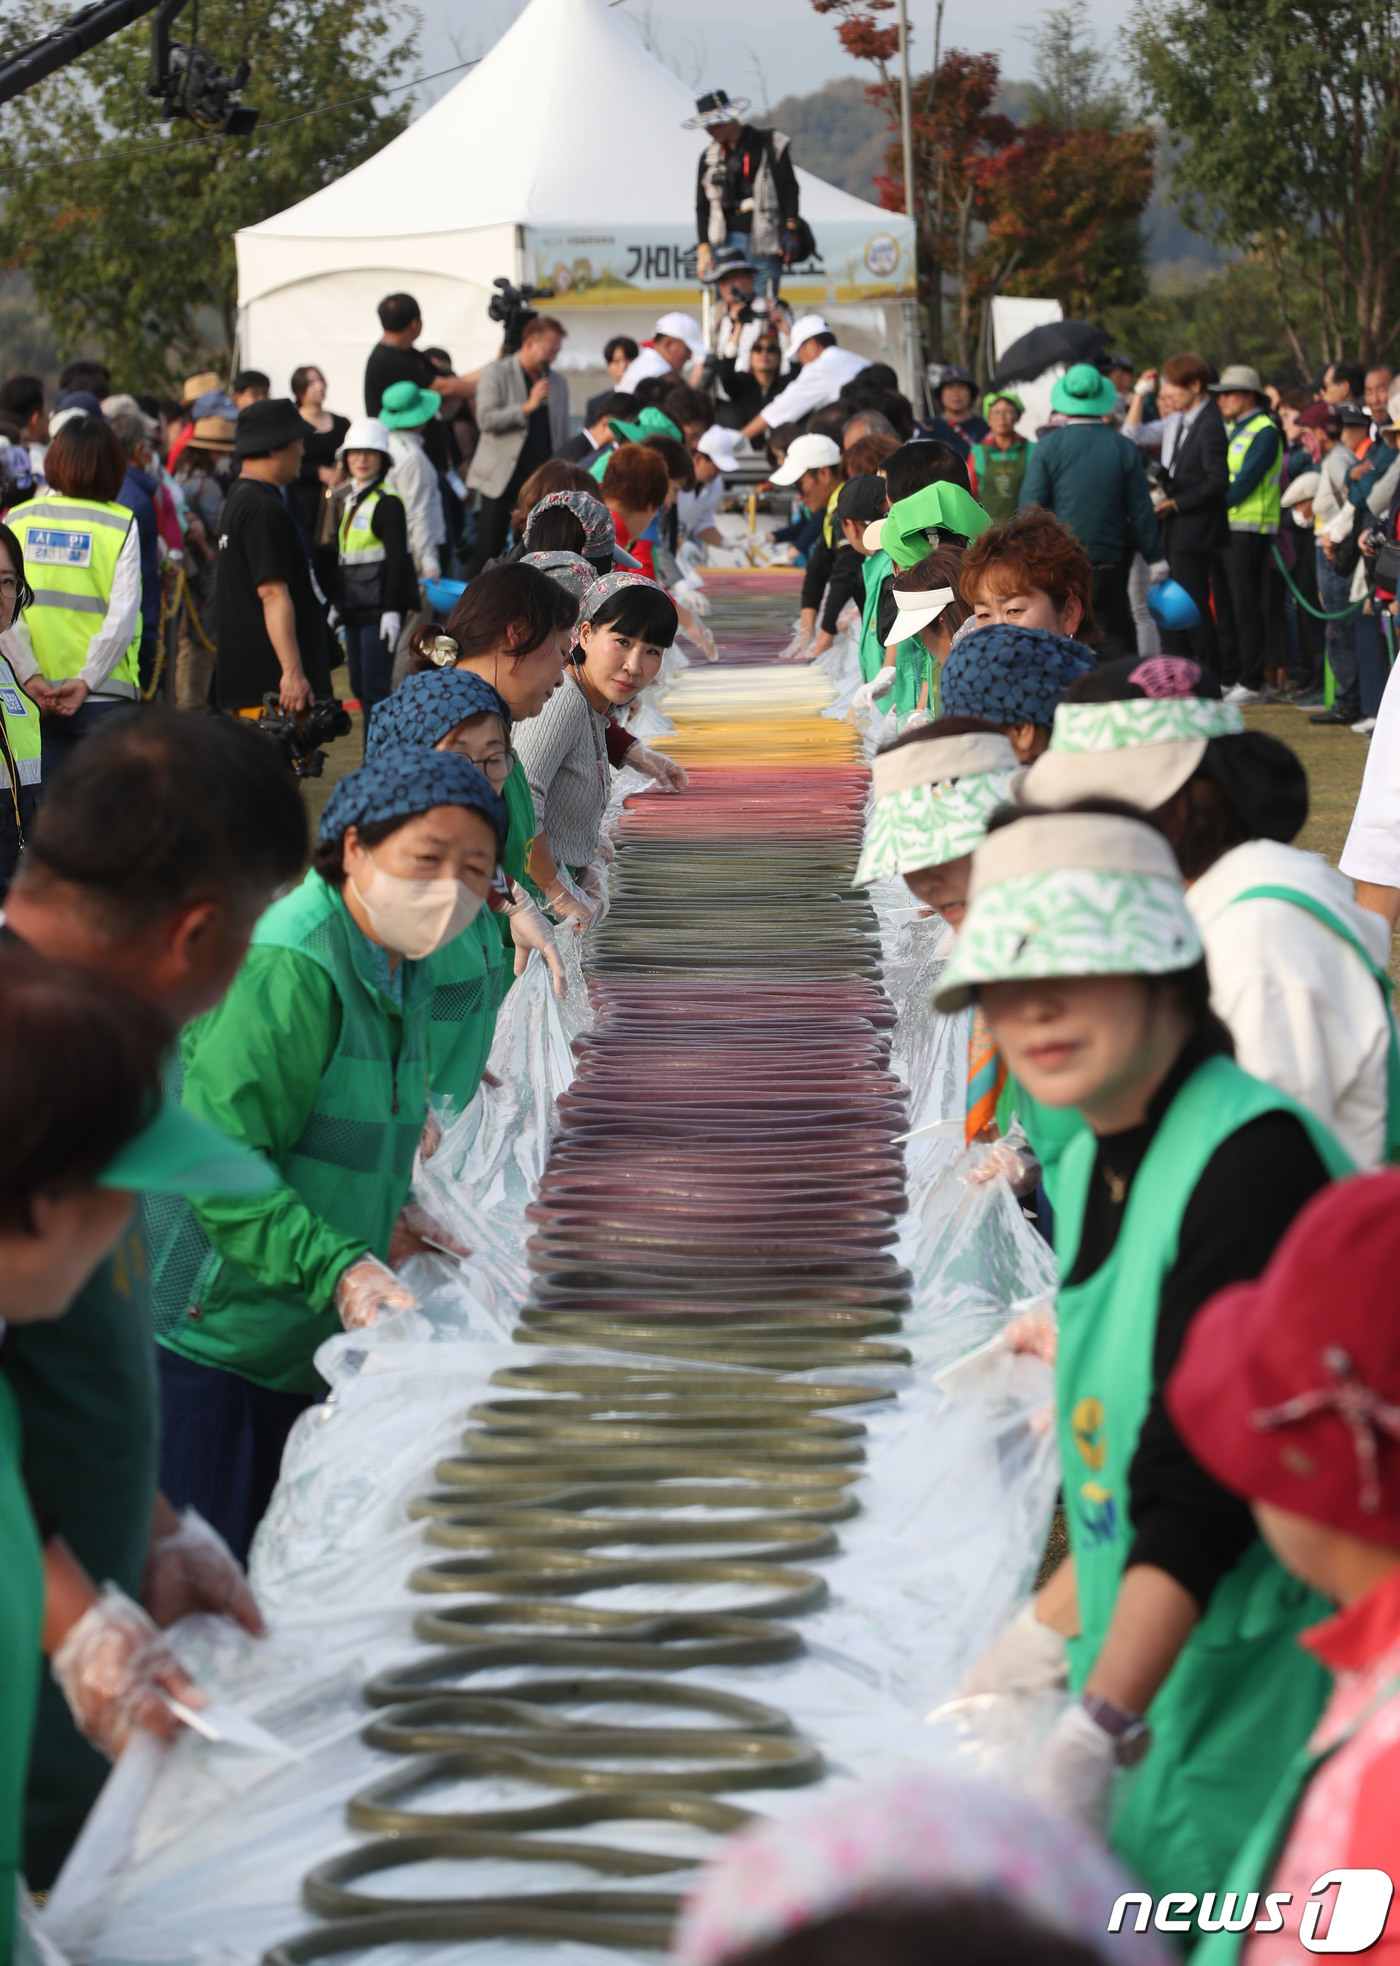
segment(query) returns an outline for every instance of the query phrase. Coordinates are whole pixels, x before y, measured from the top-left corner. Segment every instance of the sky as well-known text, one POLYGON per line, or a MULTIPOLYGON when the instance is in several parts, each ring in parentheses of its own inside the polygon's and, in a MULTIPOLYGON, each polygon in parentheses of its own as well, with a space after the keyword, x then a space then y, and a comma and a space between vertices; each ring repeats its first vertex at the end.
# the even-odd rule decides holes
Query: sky
MULTIPOLYGON (((729 0, 620 0, 621 9, 662 58, 697 89, 716 86, 751 97, 758 111, 787 95, 808 93, 829 80, 862 72, 841 50, 831 18, 816 15, 808 0, 752 0, 747 9, 729 0)), ((424 19, 421 52, 422 73, 484 54, 524 8, 527 0, 418 0, 424 19)), ((1028 74, 1031 56, 1025 33, 1045 10, 1042 0, 1000 0, 990 9, 983 0, 945 0, 943 45, 999 52, 1008 79, 1028 74)), ((934 0, 909 0, 911 57, 917 67, 927 67, 933 43, 934 0)), ((1121 33, 1126 11, 1113 0, 1088 0, 1089 19, 1098 34, 1121 33)), ((457 79, 450 75, 423 93, 423 106, 457 79)))

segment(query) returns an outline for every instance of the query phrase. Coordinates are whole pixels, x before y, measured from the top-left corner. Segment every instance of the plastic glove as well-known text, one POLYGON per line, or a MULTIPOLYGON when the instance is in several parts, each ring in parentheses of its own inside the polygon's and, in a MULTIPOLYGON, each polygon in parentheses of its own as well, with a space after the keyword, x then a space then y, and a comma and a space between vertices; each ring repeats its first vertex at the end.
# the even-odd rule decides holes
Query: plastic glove
POLYGON ((597 846, 597 859, 605 865, 610 865, 615 861, 616 851, 612 841, 605 831, 599 835, 597 846))
POLYGON ((860 686, 855 692, 852 699, 852 710, 872 710, 877 698, 882 698, 894 688, 897 672, 895 665, 887 665, 881 669, 874 678, 860 686))
POLYGON ((1068 1656, 1065 1638, 1035 1617, 1033 1601, 1027 1601, 972 1665, 959 1687, 959 1697, 986 1694, 1042 1694, 1062 1689, 1068 1685, 1068 1656))
POLYGON ((1014 1194, 1020 1195, 1037 1185, 1041 1172, 1040 1164, 1031 1156, 1020 1153, 1006 1139, 995 1142, 986 1158, 968 1171, 965 1177, 968 1185, 982 1186, 990 1184, 998 1175, 1004 1175, 1014 1194))
POLYGON ((1149 565, 1148 570, 1148 579, 1149 585, 1154 586, 1170 577, 1170 567, 1167 561, 1163 560, 1149 565))
POLYGON ((527 891, 517 883, 512 883, 513 903, 505 911, 511 926, 511 936, 515 947, 514 972, 517 977, 524 972, 531 950, 538 950, 551 972, 556 996, 562 998, 566 995, 567 981, 562 960, 556 947, 554 929, 527 891))
POLYGON ((799 627, 788 644, 778 655, 778 661, 797 661, 806 660, 810 657, 815 635, 815 629, 799 627))
POLYGON ((1052 1368, 1056 1364, 1058 1343, 1058 1326, 1049 1308, 1039 1307, 1026 1312, 1011 1320, 1002 1330, 1001 1341, 1008 1351, 1036 1356, 1052 1368))
POLYGON ((854 601, 848 601, 843 607, 837 617, 836 628, 839 633, 859 622, 861 615, 861 611, 854 601))
POLYGON ((593 860, 580 877, 580 889, 588 900, 595 907, 594 926, 605 918, 610 908, 610 898, 606 868, 600 860, 593 860))
POLYGON ((545 901, 560 920, 560 925, 568 924, 577 934, 586 931, 592 924, 595 912, 595 904, 573 881, 562 867, 557 873, 553 883, 545 889, 545 901))
POLYGON ((101 1752, 115 1760, 137 1726, 168 1739, 180 1726, 162 1695, 162 1690, 192 1708, 205 1704, 202 1696, 147 1613, 110 1584, 71 1629, 52 1656, 50 1668, 81 1732, 101 1752))
POLYGON ((711 603, 709 597, 701 587, 686 582, 683 589, 685 605, 698 616, 704 616, 710 611, 711 603))
POLYGON ((626 762, 628 766, 653 778, 661 790, 669 792, 688 789, 689 779, 685 769, 664 753, 638 741, 627 751, 626 762))
POLYGON ((382 1318, 400 1311, 419 1309, 418 1300, 384 1263, 368 1253, 344 1270, 335 1287, 333 1303, 345 1330, 355 1330, 370 1326, 382 1318))
POLYGON ((191 1613, 206 1612, 229 1617, 255 1635, 261 1635, 266 1628, 241 1566, 219 1533, 191 1508, 182 1512, 177 1529, 151 1542, 148 1547, 142 1587, 142 1604, 157 1626, 164 1629, 191 1613))
POLYGON ((396 646, 402 628, 402 618, 399 612, 387 611, 381 614, 379 625, 379 639, 392 648, 396 646))
POLYGON ((1062 1714, 1026 1772, 1023 1785, 1027 1793, 1044 1803, 1051 1814, 1062 1820, 1069 1817, 1101 1837, 1106 1827, 1113 1781, 1117 1766, 1115 1740, 1091 1718, 1078 1701, 1062 1714))
POLYGON ((680 631, 704 656, 708 662, 717 662, 718 650, 712 634, 704 622, 688 608, 682 608, 678 610, 680 620, 680 631))
POLYGON ((409 1202, 401 1209, 390 1236, 389 1255, 391 1263, 401 1263, 413 1256, 437 1252, 463 1258, 470 1257, 471 1250, 460 1242, 420 1205, 409 1202))

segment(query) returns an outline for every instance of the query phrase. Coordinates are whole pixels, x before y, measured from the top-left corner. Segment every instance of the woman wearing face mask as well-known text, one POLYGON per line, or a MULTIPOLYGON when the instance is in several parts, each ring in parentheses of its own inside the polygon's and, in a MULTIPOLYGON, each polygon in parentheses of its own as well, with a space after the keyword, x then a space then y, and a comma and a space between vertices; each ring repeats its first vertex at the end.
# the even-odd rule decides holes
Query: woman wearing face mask
MULTIPOLYGON (((525 889, 499 874, 487 903, 470 926, 427 959, 434 975, 429 1028, 431 1097, 435 1108, 453 1114, 463 1111, 478 1090, 490 1050, 498 1009, 513 977, 492 913, 503 910, 509 916, 518 965, 522 970, 531 948, 539 948, 561 996, 566 982, 551 927, 525 889)), ((499 795, 514 766, 509 711, 491 686, 468 671, 432 670, 409 678, 373 712, 368 737, 368 757, 406 746, 421 746, 467 758, 499 795)))
POLYGON ((193 1505, 243 1557, 276 1481, 283 1445, 296 1416, 325 1393, 313 1356, 328 1335, 413 1306, 413 1296, 385 1265, 391 1234, 406 1199, 428 1105, 434 953, 469 929, 491 888, 508 821, 503 801, 473 764, 449 751, 385 749, 335 787, 319 821, 312 873, 263 915, 244 964, 222 1004, 183 1034, 184 1105, 272 1161, 282 1177, 277 1191, 254 1202, 186 1205, 151 1254, 154 1267, 177 1263, 187 1277, 188 1315, 159 1338, 163 1417, 161 1484, 178 1506, 193 1505))
POLYGON ((676 607, 664 590, 643 576, 622 572, 595 581, 585 593, 569 678, 541 715, 516 732, 516 751, 533 796, 538 829, 530 853, 530 873, 554 911, 585 927, 601 907, 601 872, 593 872, 587 893, 577 885, 594 863, 611 786, 607 741, 610 713, 630 703, 654 678, 679 626, 676 607))
POLYGON ((1261 1544, 1247 1506, 1221 1488, 1186 1451, 1164 1407, 1164 1385, 1194 1317, 1220 1287, 1258 1276, 1299 1208, 1350 1164, 1325 1129, 1292 1100, 1234 1065, 1228 1034, 1212 1014, 1201 944, 1169 845, 1129 809, 1090 804, 995 824, 974 857, 970 904, 953 958, 933 992, 942 1011, 977 1000, 1011 1072, 1046 1106, 1075 1109, 1087 1123, 1060 1160, 1055 1243, 1060 1275, 1056 1405, 1071 1555, 974 1668, 964 1691, 1046 1690, 1067 1681, 1078 1697, 1053 1728, 1026 1780, 1056 1810, 1100 1829, 1151 1890, 1211 1891, 1321 1709, 1323 1674, 1293 1641, 1317 1606, 1261 1544))

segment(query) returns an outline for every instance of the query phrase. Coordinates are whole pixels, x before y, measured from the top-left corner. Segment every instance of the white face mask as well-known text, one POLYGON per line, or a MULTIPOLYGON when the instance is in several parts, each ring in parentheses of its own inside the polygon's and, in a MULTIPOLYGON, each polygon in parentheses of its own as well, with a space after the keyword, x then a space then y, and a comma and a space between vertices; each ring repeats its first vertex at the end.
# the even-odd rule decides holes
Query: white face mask
POLYGON ((351 876, 351 883, 364 908, 375 937, 388 948, 411 960, 422 960, 461 934, 474 921, 486 898, 456 879, 414 880, 392 875, 372 861, 374 870, 367 893, 351 876))

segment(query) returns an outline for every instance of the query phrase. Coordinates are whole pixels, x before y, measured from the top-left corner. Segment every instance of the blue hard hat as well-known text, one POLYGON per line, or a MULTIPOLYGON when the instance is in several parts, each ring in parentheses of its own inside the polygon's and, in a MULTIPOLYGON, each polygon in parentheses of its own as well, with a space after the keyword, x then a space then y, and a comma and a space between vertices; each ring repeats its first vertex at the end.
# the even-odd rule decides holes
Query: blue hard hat
POLYGON ((1147 597, 1147 608, 1159 626, 1171 629, 1187 629, 1198 624, 1200 615, 1197 605, 1185 588, 1173 578, 1167 578, 1150 586, 1147 597))

